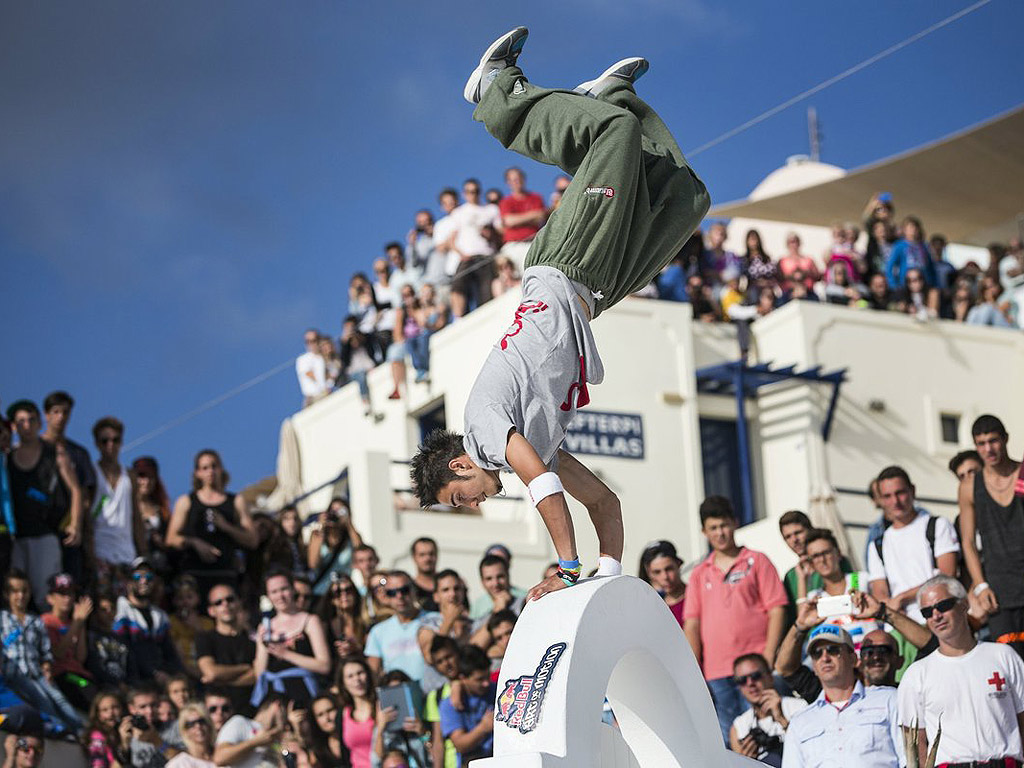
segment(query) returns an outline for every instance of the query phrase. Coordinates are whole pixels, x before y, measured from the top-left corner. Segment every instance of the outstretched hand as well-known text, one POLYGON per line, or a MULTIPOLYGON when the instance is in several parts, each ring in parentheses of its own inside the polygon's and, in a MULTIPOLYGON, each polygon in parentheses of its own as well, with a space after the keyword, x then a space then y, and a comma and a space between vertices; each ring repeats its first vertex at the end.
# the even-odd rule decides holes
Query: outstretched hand
POLYGON ((529 590, 527 597, 527 601, 531 601, 542 597, 547 593, 563 589, 567 586, 558 575, 551 575, 529 590))

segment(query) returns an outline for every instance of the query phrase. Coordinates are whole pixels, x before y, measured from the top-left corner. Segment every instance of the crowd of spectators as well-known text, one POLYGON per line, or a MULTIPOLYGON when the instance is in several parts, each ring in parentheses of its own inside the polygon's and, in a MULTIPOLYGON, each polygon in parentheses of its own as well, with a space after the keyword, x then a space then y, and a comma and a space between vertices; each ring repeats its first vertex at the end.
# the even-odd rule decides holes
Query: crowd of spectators
MULTIPOLYGON (((698 229, 657 279, 635 296, 690 303, 697 321, 738 323, 741 352, 747 353, 749 323, 794 300, 824 302, 853 308, 906 313, 921 321, 942 320, 1019 329, 1024 321, 1024 249, 1020 238, 988 245, 989 259, 985 269, 972 260, 958 270, 947 259, 947 239, 940 233, 927 237, 921 221, 912 215, 898 219, 893 198, 882 192, 869 200, 860 223, 834 223, 831 247, 817 259, 803 252, 800 236, 791 232, 786 239, 786 253, 776 258, 766 252, 758 229, 746 231, 742 254, 726 249, 727 225, 721 222, 708 223, 706 234, 698 229)), ((390 242, 372 266, 374 281, 361 271, 351 277, 348 310, 339 340, 312 328, 305 332, 306 351, 295 363, 305 406, 352 380, 358 383, 367 415, 372 415, 365 374, 376 365, 389 362, 393 377, 392 399, 400 399, 410 362, 417 383, 429 380, 429 336, 494 297, 519 286, 528 246, 557 205, 569 177, 558 176, 548 202, 525 188, 525 174, 515 166, 504 173, 509 194, 491 188, 480 203, 480 184, 475 178, 465 181, 461 205, 456 189, 446 188, 439 195, 440 220, 428 209, 419 210, 404 243, 390 242)))
MULTIPOLYGON (((42 414, 31 400, 14 401, 0 425, 0 560, 5 604, 0 612, 0 728, 10 732, 7 765, 38 766, 47 737, 80 741, 91 768, 240 766, 450 768, 491 753, 495 684, 526 593, 509 578, 513 552, 498 543, 483 551, 476 574, 447 569, 438 541, 424 537, 408 543, 414 573, 381 568, 376 551, 356 530, 343 497, 304 521, 294 506, 273 513, 251 512, 242 496, 229 491, 229 477, 215 450, 196 454, 191 492, 171 502, 152 457, 121 465, 122 423, 109 416, 93 425, 93 452, 64 435, 75 401, 64 391, 46 396, 42 414)), ((709 553, 688 572, 670 541, 655 541, 642 553, 638 573, 660 593, 702 668, 727 746, 771 765, 906 765, 906 753, 936 751, 939 765, 1021 765, 1024 689, 1024 472, 1006 453, 1007 431, 998 418, 983 415, 972 426, 975 450, 962 452, 949 464, 959 486, 960 514, 954 524, 920 507, 909 474, 899 466, 884 467, 868 486, 879 512, 858 571, 832 531, 815 528, 805 513, 793 509, 779 519, 779 534, 800 560, 782 579, 766 555, 735 543, 737 521, 729 498, 711 496, 699 508, 709 553)))
POLYGON ((296 372, 306 406, 352 380, 358 383, 368 417, 372 415, 366 373, 375 366, 388 363, 394 383, 389 399, 401 399, 411 363, 416 384, 429 380, 429 336, 490 300, 520 285, 527 249, 557 204, 569 180, 559 176, 548 200, 527 189, 525 172, 515 166, 505 170, 506 195, 494 187, 483 194, 480 181, 470 178, 463 183, 461 203, 458 191, 448 187, 439 192, 438 203, 442 216, 436 220, 431 209, 419 209, 404 242, 392 241, 384 245, 384 255, 372 263, 373 280, 364 271, 353 274, 349 284, 349 303, 338 340, 314 328, 305 332, 306 351, 296 360, 296 372))

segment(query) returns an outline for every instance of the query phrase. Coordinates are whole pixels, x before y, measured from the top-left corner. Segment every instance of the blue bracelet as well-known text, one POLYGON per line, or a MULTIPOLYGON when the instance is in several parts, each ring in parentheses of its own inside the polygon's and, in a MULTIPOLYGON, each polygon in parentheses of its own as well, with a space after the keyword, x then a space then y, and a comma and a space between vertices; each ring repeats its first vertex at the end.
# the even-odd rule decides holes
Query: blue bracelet
POLYGON ((580 562, 578 558, 570 561, 559 559, 558 562, 559 567, 566 570, 572 570, 580 568, 580 562))

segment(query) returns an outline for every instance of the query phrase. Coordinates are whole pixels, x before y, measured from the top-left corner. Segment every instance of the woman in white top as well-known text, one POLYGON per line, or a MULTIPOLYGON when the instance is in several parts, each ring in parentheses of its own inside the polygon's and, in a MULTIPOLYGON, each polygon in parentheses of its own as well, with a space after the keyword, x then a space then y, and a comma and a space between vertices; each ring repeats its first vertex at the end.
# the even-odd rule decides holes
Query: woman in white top
POLYGON ((216 768, 213 758, 214 744, 214 730, 212 722, 203 707, 197 704, 191 703, 184 706, 179 713, 178 722, 179 730, 187 750, 179 753, 167 763, 167 768, 216 768))

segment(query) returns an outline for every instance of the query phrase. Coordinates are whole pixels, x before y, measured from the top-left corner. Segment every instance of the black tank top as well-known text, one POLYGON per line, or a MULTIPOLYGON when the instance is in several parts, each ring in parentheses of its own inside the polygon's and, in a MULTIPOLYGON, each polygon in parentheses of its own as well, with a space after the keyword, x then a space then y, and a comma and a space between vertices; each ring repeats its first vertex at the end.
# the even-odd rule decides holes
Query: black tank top
POLYGON ((56 447, 43 441, 39 460, 28 470, 19 469, 11 454, 8 459, 7 467, 11 485, 11 491, 17 538, 48 535, 55 533, 61 520, 68 510, 69 491, 58 473, 56 447))
POLYGON ((1016 494, 1008 506, 999 505, 990 495, 984 482, 983 471, 975 473, 974 499, 976 526, 982 541, 985 579, 994 592, 1001 607, 1012 608, 1024 607, 1024 498, 1016 494))
POLYGON ((203 572, 238 571, 235 556, 237 545, 234 539, 216 527, 213 522, 213 514, 218 511, 231 525, 237 525, 237 517, 234 505, 235 494, 227 493, 225 501, 218 505, 208 505, 201 502, 194 491, 190 496, 191 503, 181 535, 200 539, 216 547, 222 553, 217 561, 209 563, 202 560, 196 551, 190 547, 184 550, 180 563, 182 570, 203 572))

